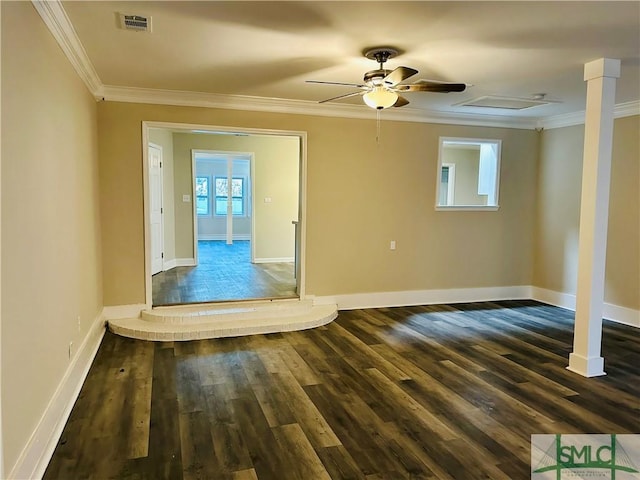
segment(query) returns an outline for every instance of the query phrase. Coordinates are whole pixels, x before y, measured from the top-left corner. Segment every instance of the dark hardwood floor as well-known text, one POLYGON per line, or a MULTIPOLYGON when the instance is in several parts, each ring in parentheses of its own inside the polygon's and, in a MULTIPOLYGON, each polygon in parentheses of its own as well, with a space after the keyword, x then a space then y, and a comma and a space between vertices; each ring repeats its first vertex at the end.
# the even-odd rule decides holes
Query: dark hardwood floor
POLYGON ((217 301, 244 300, 270 298, 291 298, 297 296, 293 262, 286 262, 251 264, 250 241, 236 241, 231 245, 227 245, 225 241, 208 241, 198 241, 198 267, 177 267, 157 274, 152 277, 152 301, 154 306, 212 302, 217 301))
POLYGON ((342 311, 334 323, 308 331, 235 338, 168 343, 138 341, 106 334, 46 472, 44 479, 302 479, 454 479, 530 479, 530 436, 535 433, 640 433, 640 336, 637 329, 605 321, 603 347, 607 376, 588 379, 565 370, 572 343, 573 312, 530 301, 501 302, 342 311))

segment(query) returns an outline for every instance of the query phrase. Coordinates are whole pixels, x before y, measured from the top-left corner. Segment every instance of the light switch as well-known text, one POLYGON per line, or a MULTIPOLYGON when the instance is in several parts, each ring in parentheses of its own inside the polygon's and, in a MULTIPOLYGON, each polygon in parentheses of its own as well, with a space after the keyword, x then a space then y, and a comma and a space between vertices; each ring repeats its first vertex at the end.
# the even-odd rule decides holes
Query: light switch
POLYGON ((265 197, 264 199, 264 203, 270 203, 272 202, 272 198, 270 197, 265 197))
POLYGON ((396 242, 395 240, 391 240, 390 243, 390 250, 396 250, 396 242))
POLYGON ((182 199, 183 201, 184 202, 188 202, 186 203, 190 202, 190 195, 186 194, 188 195, 183 195, 182 199))

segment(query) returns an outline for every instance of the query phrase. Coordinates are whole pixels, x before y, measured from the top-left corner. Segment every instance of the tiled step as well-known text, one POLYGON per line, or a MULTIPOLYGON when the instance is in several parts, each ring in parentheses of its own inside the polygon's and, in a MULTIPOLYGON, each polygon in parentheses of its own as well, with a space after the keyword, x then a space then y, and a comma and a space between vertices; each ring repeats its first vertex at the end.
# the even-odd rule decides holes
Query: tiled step
POLYGON ((311 328, 327 324, 337 317, 337 305, 314 305, 309 301, 287 300, 285 301, 253 302, 242 302, 200 305, 187 307, 164 307, 143 311, 140 318, 109 320, 109 328, 113 333, 132 338, 157 341, 174 341, 227 337, 300 330, 311 328))

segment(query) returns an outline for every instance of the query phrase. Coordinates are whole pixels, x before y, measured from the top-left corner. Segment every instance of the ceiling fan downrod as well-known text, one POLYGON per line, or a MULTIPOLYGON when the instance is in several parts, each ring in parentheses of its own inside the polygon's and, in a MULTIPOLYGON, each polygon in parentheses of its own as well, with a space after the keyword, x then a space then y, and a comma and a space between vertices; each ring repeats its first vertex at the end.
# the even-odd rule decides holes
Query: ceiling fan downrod
POLYGON ((377 48, 371 49, 364 52, 364 56, 369 59, 374 60, 379 64, 380 70, 384 70, 384 63, 390 59, 398 55, 399 51, 390 47, 379 47, 377 48))

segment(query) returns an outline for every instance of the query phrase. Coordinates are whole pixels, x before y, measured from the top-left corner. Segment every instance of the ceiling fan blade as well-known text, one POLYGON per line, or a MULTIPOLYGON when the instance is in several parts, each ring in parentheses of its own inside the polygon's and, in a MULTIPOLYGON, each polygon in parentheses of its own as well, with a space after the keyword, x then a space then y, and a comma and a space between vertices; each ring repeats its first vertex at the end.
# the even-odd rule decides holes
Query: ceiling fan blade
POLYGON ((350 86, 360 88, 364 87, 367 85, 350 83, 338 82, 318 81, 311 80, 307 80, 304 82, 309 83, 322 84, 333 85, 350 86))
POLYGON ((408 67, 400 66, 387 75, 383 80, 384 84, 388 86, 394 86, 412 76, 418 73, 418 71, 414 69, 408 67))
POLYGON ((336 100, 347 98, 358 95, 362 95, 364 93, 362 92, 354 92, 350 93, 334 97, 317 102, 320 103, 324 103, 336 100))
POLYGON ((398 99, 394 105, 392 106, 395 107, 401 107, 406 105, 410 103, 407 99, 399 95, 398 94, 398 99))
POLYGON ((463 83, 454 83, 431 81, 425 81, 409 85, 398 85, 393 89, 403 92, 436 92, 440 93, 461 92, 466 89, 467 85, 463 83))

